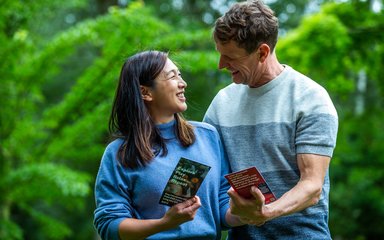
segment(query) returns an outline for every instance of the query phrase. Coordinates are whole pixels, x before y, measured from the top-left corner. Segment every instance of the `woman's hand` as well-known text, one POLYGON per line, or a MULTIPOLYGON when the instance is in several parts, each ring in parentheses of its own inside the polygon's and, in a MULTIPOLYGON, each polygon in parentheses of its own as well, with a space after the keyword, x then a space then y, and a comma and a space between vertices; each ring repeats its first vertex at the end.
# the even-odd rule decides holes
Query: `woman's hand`
POLYGON ((193 220, 195 216, 198 209, 200 208, 201 204, 200 199, 198 196, 194 196, 194 197, 183 202, 175 205, 170 208, 165 214, 162 220, 164 224, 172 228, 177 226, 185 222, 193 220))
POLYGON ((184 202, 175 205, 170 208, 161 219, 140 219, 128 218, 122 221, 119 226, 119 233, 120 239, 125 240, 137 240, 144 239, 151 235, 174 228, 185 222, 193 220, 195 216, 198 209, 201 205, 199 197, 196 196, 184 202))

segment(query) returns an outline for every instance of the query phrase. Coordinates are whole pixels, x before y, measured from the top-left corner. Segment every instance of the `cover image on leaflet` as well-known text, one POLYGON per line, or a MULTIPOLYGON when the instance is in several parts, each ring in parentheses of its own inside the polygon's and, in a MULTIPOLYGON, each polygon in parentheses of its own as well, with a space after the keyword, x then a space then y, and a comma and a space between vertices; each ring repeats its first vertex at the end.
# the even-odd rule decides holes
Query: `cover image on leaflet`
POLYGON ((178 203, 180 203, 195 196, 204 179, 208 173, 211 167, 185 158, 181 158, 172 173, 165 187, 162 195, 159 202, 161 204, 172 206, 178 203))
POLYGON ((258 187, 263 194, 265 198, 265 205, 276 200, 275 196, 267 184, 265 180, 256 167, 252 167, 237 172, 231 173, 225 176, 228 181, 234 190, 240 195, 248 199, 253 197, 250 192, 251 187, 254 186, 258 187))

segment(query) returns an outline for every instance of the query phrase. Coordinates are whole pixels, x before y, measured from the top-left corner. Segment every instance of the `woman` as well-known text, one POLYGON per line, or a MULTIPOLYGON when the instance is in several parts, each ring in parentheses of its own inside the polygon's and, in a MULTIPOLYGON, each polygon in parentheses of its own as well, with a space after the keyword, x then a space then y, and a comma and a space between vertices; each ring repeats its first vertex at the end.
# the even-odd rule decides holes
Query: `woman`
POLYGON ((125 63, 122 68, 109 123, 110 132, 117 134, 117 139, 108 145, 102 159, 95 186, 96 207, 94 224, 103 239, 220 239, 222 227, 240 225, 240 221, 228 211, 229 206, 227 192, 229 185, 223 176, 229 172, 229 166, 224 156, 217 131, 210 125, 203 123, 186 121, 180 113, 188 109, 184 93, 187 86, 175 64, 169 59, 166 53, 155 51, 145 51, 130 57, 125 63), (195 196, 171 207, 159 203, 168 181, 180 158, 192 160, 204 165, 211 167, 195 196))

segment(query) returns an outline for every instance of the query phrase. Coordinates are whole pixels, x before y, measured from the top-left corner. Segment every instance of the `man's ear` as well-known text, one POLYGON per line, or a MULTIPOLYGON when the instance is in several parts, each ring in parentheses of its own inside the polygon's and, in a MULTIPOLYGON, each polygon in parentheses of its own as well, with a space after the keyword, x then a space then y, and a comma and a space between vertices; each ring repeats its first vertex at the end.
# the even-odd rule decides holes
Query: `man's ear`
POLYGON ((144 86, 140 85, 140 87, 142 98, 145 101, 152 101, 153 98, 152 97, 151 91, 150 91, 149 87, 144 86))
POLYGON ((263 63, 270 54, 270 49, 268 45, 266 44, 261 44, 258 50, 259 57, 259 61, 263 63))

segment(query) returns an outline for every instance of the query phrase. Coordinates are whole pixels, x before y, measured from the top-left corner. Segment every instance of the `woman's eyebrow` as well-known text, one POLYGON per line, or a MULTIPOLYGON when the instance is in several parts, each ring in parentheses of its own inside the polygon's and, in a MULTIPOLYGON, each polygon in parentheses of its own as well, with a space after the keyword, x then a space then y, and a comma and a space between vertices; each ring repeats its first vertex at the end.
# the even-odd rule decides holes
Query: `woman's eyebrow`
POLYGON ((167 76, 168 76, 172 73, 177 74, 178 73, 178 69, 173 69, 165 73, 166 75, 167 76))

